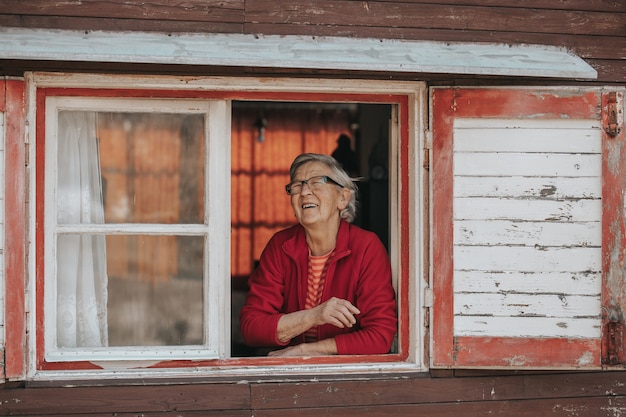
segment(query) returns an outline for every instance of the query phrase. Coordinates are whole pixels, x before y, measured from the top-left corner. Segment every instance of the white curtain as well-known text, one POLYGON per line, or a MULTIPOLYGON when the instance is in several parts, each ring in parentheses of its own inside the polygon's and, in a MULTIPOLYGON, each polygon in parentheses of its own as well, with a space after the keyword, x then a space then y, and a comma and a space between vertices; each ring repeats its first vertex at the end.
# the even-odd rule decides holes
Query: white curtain
MULTIPOLYGON (((87 234, 59 234, 57 242, 57 343, 59 347, 95 347, 108 345, 107 322, 107 284, 105 235, 87 234)), ((58 142, 57 220, 59 225, 104 223, 104 215, 102 181, 99 158, 99 151, 96 135, 96 114, 92 112, 70 111, 61 111, 59 115, 58 142)))

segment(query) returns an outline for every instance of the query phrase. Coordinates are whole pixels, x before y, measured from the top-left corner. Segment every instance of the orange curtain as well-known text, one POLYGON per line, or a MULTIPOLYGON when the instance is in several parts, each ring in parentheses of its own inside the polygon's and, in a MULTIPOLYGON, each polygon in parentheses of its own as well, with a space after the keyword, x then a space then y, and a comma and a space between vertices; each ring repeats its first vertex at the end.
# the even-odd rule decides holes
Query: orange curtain
POLYGON ((289 168, 294 158, 301 153, 310 152, 326 154, 330 155, 335 148, 338 136, 342 133, 349 133, 349 121, 348 113, 334 109, 288 107, 263 108, 262 114, 259 108, 240 108, 234 107, 232 123, 231 219, 231 276, 236 277, 244 277, 250 274, 263 249, 270 238, 276 231, 294 224, 295 220, 289 199, 283 187, 289 182, 289 168), (264 139, 262 143, 258 139, 258 122, 261 116, 266 122, 264 139))

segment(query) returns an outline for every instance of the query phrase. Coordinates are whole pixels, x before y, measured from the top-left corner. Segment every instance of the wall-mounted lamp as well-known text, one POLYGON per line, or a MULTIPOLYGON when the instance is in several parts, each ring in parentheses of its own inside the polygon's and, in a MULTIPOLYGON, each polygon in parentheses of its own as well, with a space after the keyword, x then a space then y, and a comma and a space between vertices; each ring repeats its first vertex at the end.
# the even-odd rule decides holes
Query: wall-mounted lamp
POLYGON ((259 116, 255 123, 255 127, 257 128, 257 140, 259 143, 263 143, 265 139, 265 128, 267 124, 267 120, 262 116, 259 116))

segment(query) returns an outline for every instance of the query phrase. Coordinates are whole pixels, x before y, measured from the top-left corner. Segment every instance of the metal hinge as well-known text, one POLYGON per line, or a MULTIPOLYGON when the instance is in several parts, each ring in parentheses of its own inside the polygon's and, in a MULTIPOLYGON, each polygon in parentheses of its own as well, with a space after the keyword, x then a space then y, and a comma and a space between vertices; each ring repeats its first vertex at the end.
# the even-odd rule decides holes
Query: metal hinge
POLYGON ((607 113, 605 131, 610 137, 616 137, 621 131, 621 127, 619 121, 619 112, 617 100, 617 92, 609 92, 607 100, 607 113))
POLYGON ((424 289, 424 305, 422 305, 426 308, 429 308, 433 306, 433 293, 432 288, 428 287, 424 289))
POLYGON ((424 133, 425 133, 424 148, 425 149, 432 149, 433 136, 431 130, 425 130, 424 133))

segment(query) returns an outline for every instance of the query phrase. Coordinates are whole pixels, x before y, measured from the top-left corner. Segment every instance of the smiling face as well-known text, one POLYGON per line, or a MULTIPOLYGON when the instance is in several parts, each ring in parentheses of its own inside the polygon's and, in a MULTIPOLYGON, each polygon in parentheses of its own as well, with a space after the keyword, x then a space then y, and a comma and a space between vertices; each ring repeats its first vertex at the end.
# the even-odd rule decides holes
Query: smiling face
MULTIPOLYGON (((302 188, 301 192, 291 196, 291 203, 294 213, 300 224, 307 228, 338 228, 341 210, 345 209, 349 201, 350 193, 348 189, 343 189, 329 182, 314 190, 312 190, 306 183, 302 188)), ((295 173, 293 180, 298 181, 306 180, 312 177, 325 175, 332 178, 332 171, 327 165, 321 162, 314 161, 308 162, 299 167, 295 173)))

